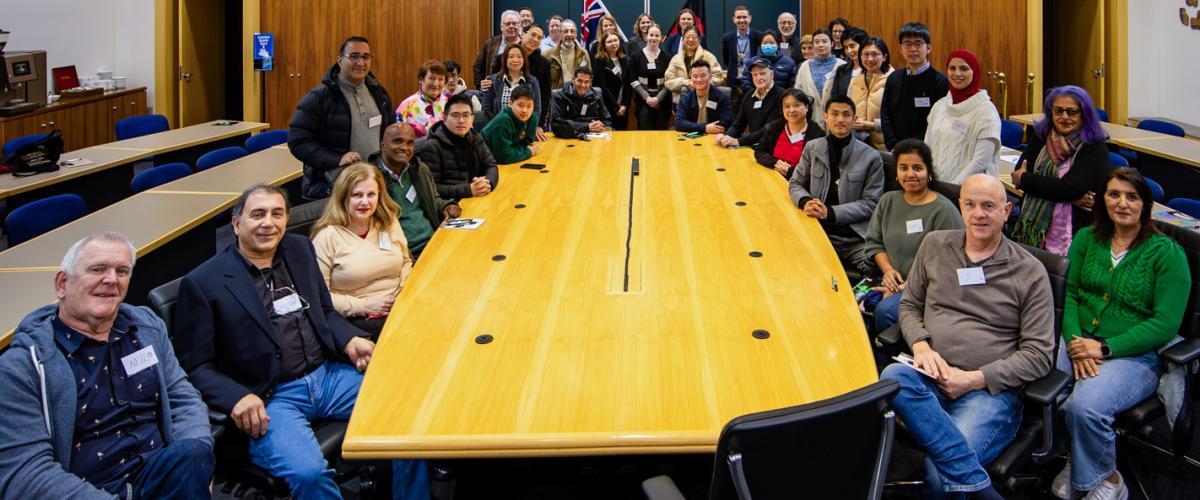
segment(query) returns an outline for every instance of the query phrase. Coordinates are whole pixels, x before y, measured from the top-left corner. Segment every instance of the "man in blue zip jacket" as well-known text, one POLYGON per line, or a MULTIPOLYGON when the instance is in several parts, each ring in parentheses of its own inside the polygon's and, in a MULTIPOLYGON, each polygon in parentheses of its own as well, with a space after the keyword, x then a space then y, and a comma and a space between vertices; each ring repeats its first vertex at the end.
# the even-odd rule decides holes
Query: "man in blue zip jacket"
POLYGON ((134 246, 119 233, 103 232, 86 237, 70 247, 54 280, 58 303, 41 307, 25 317, 16 330, 11 346, 0 357, 0 385, 5 391, 0 408, 0 498, 129 498, 209 498, 214 461, 210 423, 200 393, 189 383, 174 354, 163 321, 146 308, 123 304, 135 259, 134 246))

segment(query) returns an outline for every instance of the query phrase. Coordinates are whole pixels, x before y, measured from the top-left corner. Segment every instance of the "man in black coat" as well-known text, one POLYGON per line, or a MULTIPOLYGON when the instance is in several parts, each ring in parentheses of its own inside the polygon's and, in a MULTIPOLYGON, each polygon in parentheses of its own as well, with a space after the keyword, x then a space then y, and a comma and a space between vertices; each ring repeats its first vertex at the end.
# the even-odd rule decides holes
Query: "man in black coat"
POLYGON ((367 39, 353 35, 344 42, 339 51, 338 62, 332 66, 320 83, 301 100, 289 124, 288 145, 292 154, 303 163, 302 197, 307 200, 314 200, 328 197, 333 181, 344 167, 368 157, 379 150, 379 143, 387 126, 395 122, 395 109, 389 95, 370 71, 373 58, 367 39))
POLYGON ((586 66, 578 68, 572 81, 565 84, 562 89, 554 90, 552 96, 551 129, 557 138, 576 138, 591 132, 601 132, 612 127, 611 118, 604 104, 600 89, 592 87, 593 71, 586 66))
POLYGON ((498 181, 497 163, 480 134, 472 129, 474 119, 470 98, 460 94, 450 98, 446 105, 444 119, 432 128, 428 137, 417 151, 417 156, 430 170, 436 182, 439 196, 448 199, 458 199, 486 195, 494 189, 498 181))

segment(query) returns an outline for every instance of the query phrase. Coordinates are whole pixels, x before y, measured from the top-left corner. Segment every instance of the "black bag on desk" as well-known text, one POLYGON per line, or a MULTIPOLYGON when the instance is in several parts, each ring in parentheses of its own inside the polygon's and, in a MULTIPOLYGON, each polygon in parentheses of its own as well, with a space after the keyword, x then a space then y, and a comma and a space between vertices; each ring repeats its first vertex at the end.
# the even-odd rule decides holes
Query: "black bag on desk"
POLYGON ((14 177, 23 177, 45 172, 51 172, 59 169, 58 161, 63 152, 64 146, 61 131, 56 129, 38 141, 20 146, 8 157, 4 159, 4 164, 10 168, 14 177))

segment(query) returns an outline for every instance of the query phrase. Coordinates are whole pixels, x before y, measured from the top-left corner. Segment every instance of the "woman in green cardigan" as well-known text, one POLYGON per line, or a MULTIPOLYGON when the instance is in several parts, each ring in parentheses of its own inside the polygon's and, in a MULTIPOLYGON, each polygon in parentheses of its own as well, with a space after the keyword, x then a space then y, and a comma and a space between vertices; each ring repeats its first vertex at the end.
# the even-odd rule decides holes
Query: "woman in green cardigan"
POLYGON ((1074 388, 1062 408, 1071 440, 1071 458, 1051 486, 1058 498, 1069 498, 1071 491, 1092 492, 1087 498, 1124 499, 1129 493, 1116 467, 1115 434, 1111 426, 1114 416, 1154 394, 1162 370, 1156 350, 1174 339, 1180 327, 1188 298, 1190 275, 1184 251, 1177 243, 1157 231, 1151 220, 1152 194, 1141 174, 1124 167, 1107 173, 1102 206, 1094 210, 1095 225, 1081 230, 1074 236, 1068 255, 1070 262, 1062 331, 1066 348, 1060 350, 1058 368, 1074 375, 1074 388))

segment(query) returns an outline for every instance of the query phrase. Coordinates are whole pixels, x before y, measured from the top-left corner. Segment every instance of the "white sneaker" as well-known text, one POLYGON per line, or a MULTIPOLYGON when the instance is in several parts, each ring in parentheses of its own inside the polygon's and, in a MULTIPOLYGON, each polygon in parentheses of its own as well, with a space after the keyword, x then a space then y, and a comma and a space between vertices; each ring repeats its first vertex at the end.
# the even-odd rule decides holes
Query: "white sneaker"
POLYGON ((1084 498, 1086 500, 1127 500, 1129 496, 1128 489, 1118 471, 1117 473, 1118 482, 1115 484, 1111 483, 1106 480, 1102 481, 1099 486, 1089 492, 1084 498))
POLYGON ((1071 474, 1071 464, 1068 458, 1066 465, 1058 475, 1054 479, 1051 486, 1051 493, 1057 498, 1066 500, 1070 499, 1072 491, 1070 480, 1071 474))

